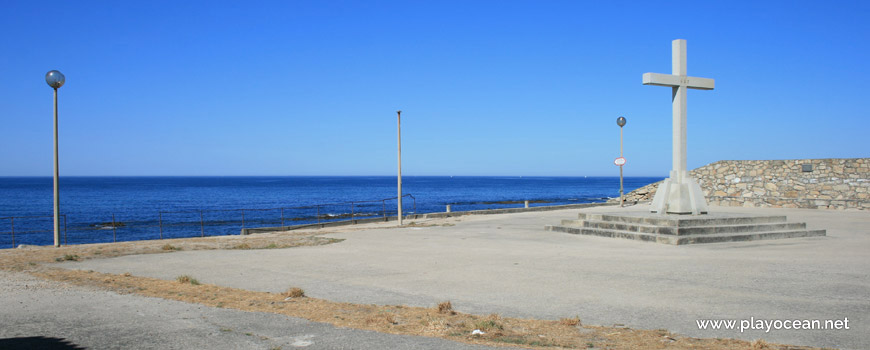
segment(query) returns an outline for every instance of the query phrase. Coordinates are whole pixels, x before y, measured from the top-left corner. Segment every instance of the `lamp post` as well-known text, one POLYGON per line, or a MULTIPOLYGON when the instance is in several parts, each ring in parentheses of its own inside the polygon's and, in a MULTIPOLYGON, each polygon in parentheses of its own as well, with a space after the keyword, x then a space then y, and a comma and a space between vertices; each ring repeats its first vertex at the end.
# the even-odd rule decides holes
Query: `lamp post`
POLYGON ((60 211, 59 198, 59 178, 58 143, 58 114, 57 91, 65 82, 65 78, 63 74, 56 70, 50 70, 45 76, 46 83, 54 89, 54 149, 53 198, 54 212, 53 216, 54 234, 54 246, 59 248, 60 244, 59 216, 60 211))
POLYGON ((626 123, 626 118, 622 116, 617 118, 617 124, 620 128, 620 154, 621 164, 618 165, 620 170, 620 206, 623 207, 624 205, 624 198, 623 175, 623 166, 625 162, 623 155, 623 127, 626 123))
POLYGON ((402 192, 401 153, 401 110, 398 110, 397 113, 398 137, 398 225, 402 226, 403 222, 402 203, 402 192))

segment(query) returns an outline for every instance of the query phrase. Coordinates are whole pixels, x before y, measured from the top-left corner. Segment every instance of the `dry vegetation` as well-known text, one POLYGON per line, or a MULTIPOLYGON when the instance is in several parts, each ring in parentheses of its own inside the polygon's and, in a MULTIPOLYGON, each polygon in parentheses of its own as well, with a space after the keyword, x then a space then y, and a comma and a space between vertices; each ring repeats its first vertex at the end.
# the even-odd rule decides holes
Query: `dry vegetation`
POLYGON ((285 292, 284 295, 287 298, 300 298, 305 297, 305 295, 304 291, 300 288, 296 287, 292 287, 285 292))
POLYGON ((87 271, 62 269, 48 264, 58 261, 93 259, 135 254, 172 253, 179 250, 230 249, 266 249, 331 244, 342 240, 317 236, 324 233, 315 231, 256 235, 252 236, 231 236, 70 246, 61 248, 39 247, 0 250, 0 269, 23 272, 43 278, 81 286, 92 287, 124 294, 134 294, 201 304, 208 306, 281 314, 340 326, 388 333, 437 337, 469 343, 544 349, 770 349, 793 350, 814 348, 774 344, 761 341, 750 342, 730 339, 703 339, 684 337, 661 330, 640 330, 621 327, 609 327, 582 325, 579 317, 556 320, 542 320, 509 318, 496 315, 480 316, 455 311, 449 300, 429 308, 394 305, 385 306, 342 303, 307 297, 302 289, 293 287, 280 294, 244 290, 200 283, 190 276, 180 276, 174 281, 135 276, 127 273, 117 275, 87 271), (472 335, 477 329, 484 334, 472 335))
POLYGON ((456 312, 453 310, 451 301, 444 301, 446 302, 442 302, 437 305, 437 309, 439 314, 443 314, 454 315, 456 312))
MULTIPOLYGON (((200 282, 196 279, 187 275, 181 275, 176 278, 176 281, 183 284, 200 285, 200 282)), ((133 276, 132 275, 132 274, 127 273, 122 276, 129 277, 133 276)))

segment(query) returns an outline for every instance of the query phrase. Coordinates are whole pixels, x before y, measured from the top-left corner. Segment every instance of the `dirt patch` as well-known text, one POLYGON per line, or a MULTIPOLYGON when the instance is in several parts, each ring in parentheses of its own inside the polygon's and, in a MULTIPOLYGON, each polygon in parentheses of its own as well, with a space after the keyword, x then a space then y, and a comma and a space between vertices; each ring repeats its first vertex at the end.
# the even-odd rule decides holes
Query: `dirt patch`
POLYGON ((289 232, 248 236, 231 236, 70 246, 58 248, 44 247, 0 250, 0 267, 5 270, 26 272, 45 279, 106 290, 122 294, 134 294, 200 304, 213 307, 229 308, 247 311, 276 313, 346 327, 387 333, 435 337, 476 344, 544 349, 733 349, 812 349, 816 348, 727 339, 704 339, 684 337, 662 330, 639 330, 620 327, 607 327, 583 325, 579 317, 559 320, 543 320, 507 318, 496 315, 481 316, 457 312, 448 301, 427 308, 392 305, 385 306, 344 303, 306 297, 303 291, 290 289, 285 293, 270 293, 194 283, 196 276, 181 276, 176 280, 165 280, 136 276, 127 273, 115 275, 90 271, 69 270, 43 265, 57 261, 94 259, 136 254, 170 253, 181 250, 228 249, 275 249, 336 243, 342 240, 320 236, 324 231, 289 232))
POLYGON ((76 261, 142 254, 169 253, 177 251, 198 250, 257 249, 274 249, 322 245, 340 242, 343 240, 321 236, 330 232, 295 231, 282 233, 242 236, 218 236, 199 238, 167 239, 163 240, 141 241, 64 246, 57 248, 46 246, 29 246, 25 248, 11 249, 0 249, 0 268, 7 270, 18 271, 29 269, 35 264, 71 260, 76 261))

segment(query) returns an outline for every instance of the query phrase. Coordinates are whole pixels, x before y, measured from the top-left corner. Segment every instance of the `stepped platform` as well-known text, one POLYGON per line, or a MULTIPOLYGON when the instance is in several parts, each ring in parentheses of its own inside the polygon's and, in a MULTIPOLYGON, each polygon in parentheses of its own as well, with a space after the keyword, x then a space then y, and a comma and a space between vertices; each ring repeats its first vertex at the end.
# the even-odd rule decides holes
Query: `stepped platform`
POLYGON ((786 216, 756 216, 747 214, 727 213, 714 213, 694 216, 690 215, 662 215, 645 212, 634 211, 630 212, 594 213, 580 213, 578 220, 562 220, 561 225, 546 225, 545 230, 566 233, 636 240, 674 245, 733 242, 804 237, 825 236, 826 230, 808 230, 805 223, 787 222, 786 216))

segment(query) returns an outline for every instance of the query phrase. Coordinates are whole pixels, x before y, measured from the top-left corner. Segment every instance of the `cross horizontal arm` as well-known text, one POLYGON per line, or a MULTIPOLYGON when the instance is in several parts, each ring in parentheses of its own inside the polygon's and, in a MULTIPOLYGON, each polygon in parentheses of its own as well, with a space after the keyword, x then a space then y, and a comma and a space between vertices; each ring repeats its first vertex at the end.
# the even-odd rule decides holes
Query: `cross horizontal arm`
POLYGON ((668 86, 668 87, 681 86, 680 76, 668 74, 650 73, 644 73, 643 76, 643 85, 668 86))
POLYGON ((674 87, 684 85, 689 88, 693 89, 710 90, 714 89, 714 79, 705 78, 681 76, 669 74, 651 73, 645 73, 643 76, 643 85, 648 85, 674 87))
POLYGON ((695 77, 686 77, 688 80, 687 87, 691 89, 710 90, 714 90, 714 79, 695 77))

